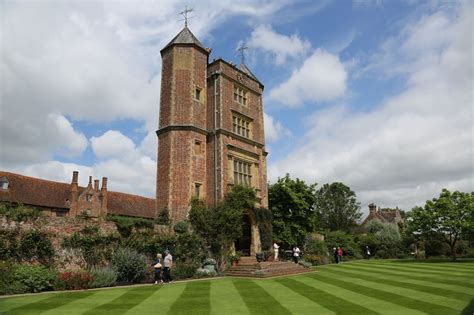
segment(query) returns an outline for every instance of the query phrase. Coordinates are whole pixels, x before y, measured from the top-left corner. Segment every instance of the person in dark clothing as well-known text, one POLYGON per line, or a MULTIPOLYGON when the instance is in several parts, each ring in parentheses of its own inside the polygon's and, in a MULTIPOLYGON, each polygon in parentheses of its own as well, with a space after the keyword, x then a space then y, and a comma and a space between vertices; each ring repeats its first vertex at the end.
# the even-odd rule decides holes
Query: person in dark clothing
POLYGON ((333 256, 336 264, 340 263, 339 262, 339 257, 338 252, 336 248, 337 247, 333 247, 333 256))

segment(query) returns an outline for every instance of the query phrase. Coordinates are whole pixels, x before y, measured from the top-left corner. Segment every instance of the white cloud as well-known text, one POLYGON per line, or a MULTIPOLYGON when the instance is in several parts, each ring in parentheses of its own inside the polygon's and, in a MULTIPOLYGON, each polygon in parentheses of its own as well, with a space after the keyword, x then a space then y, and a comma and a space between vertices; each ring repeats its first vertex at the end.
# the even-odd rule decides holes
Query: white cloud
POLYGON ((92 149, 97 158, 101 159, 113 157, 118 157, 131 154, 135 150, 135 146, 132 140, 124 135, 118 131, 113 130, 109 130, 100 137, 92 137, 90 141, 92 149))
POLYGON ((300 39, 300 38, 296 33, 290 36, 286 36, 275 32, 270 25, 259 25, 251 34, 251 36, 247 44, 250 48, 254 48, 266 52, 270 52, 275 58, 274 60, 277 65, 283 65, 288 59, 300 57, 305 55, 311 46, 309 41, 300 39))
MULTIPOLYGON (((426 200, 437 196, 444 186, 452 190, 474 191, 473 138, 473 100, 474 66, 472 62, 472 42, 465 38, 472 38, 472 6, 460 7, 454 16, 440 10, 403 28, 401 36, 388 39, 392 47, 401 47, 399 57, 388 51, 390 62, 383 66, 394 65, 408 76, 406 89, 399 94, 388 99, 370 112, 354 112, 347 106, 338 106, 318 111, 306 120, 308 130, 295 150, 286 157, 269 166, 269 178, 274 180, 286 172, 312 182, 324 183, 338 181, 348 184, 358 195, 364 209, 370 201, 386 207, 399 206, 408 210, 417 205, 423 205, 426 200), (416 39, 426 36, 424 40, 428 48, 416 48, 416 39), (431 33, 437 31, 436 36, 431 33)), ((383 50, 378 57, 385 57, 383 50)), ((381 66, 380 71, 385 72, 385 68, 381 66)))
POLYGON ((287 137, 291 136, 291 132, 283 126, 280 122, 275 120, 274 117, 271 116, 265 113, 264 114, 264 119, 265 137, 267 141, 273 142, 281 139, 281 137, 287 137))
POLYGON ((346 90, 347 73, 343 65, 337 56, 320 49, 317 49, 303 64, 298 70, 294 71, 288 80, 270 91, 269 95, 270 99, 291 107, 299 106, 306 102, 317 102, 334 100, 343 96, 346 90))

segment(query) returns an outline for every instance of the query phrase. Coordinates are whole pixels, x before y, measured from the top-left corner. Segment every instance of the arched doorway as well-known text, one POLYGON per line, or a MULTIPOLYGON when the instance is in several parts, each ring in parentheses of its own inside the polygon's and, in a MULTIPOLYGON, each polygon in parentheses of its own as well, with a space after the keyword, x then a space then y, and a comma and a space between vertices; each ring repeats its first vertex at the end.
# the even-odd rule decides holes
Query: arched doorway
POLYGON ((235 242, 235 250, 241 252, 243 256, 250 256, 251 254, 251 247, 252 237, 251 232, 252 234, 251 223, 250 218, 248 214, 244 214, 242 221, 242 237, 235 242))

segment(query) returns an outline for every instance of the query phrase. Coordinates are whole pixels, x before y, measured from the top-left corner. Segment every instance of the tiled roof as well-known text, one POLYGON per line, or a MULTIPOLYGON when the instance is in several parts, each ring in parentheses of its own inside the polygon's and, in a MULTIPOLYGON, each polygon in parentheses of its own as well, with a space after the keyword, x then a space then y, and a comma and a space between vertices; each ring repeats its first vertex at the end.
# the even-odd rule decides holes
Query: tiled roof
POLYGON ((387 221, 380 213, 376 212, 371 212, 365 219, 361 224, 363 226, 373 220, 376 219, 383 223, 386 223, 387 221))
POLYGON ((108 198, 107 205, 108 213, 114 214, 143 217, 154 218, 155 214, 155 199, 148 198, 140 196, 117 192, 109 191, 107 194, 108 198))
POLYGON ((8 190, 4 190, 0 189, 0 201, 6 201, 28 205, 67 209, 66 201, 69 197, 70 188, 70 184, 57 182, 35 178, 7 172, 0 171, 0 177, 6 177, 9 183, 8 190))
POLYGON ((204 50, 207 51, 206 49, 201 43, 187 27, 184 27, 182 31, 175 36, 162 50, 162 51, 174 44, 191 44, 195 45, 204 50))

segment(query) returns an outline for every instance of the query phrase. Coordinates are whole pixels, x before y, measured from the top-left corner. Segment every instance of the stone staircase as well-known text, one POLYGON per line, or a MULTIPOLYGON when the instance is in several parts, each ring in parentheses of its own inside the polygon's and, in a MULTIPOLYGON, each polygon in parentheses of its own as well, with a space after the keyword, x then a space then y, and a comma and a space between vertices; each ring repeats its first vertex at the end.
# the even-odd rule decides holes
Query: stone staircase
POLYGON ((254 257, 241 257, 237 266, 233 266, 229 268, 225 271, 226 276, 247 277, 265 278, 270 277, 289 275, 304 273, 312 271, 310 269, 294 263, 286 261, 268 262, 264 262, 258 263, 254 257))

